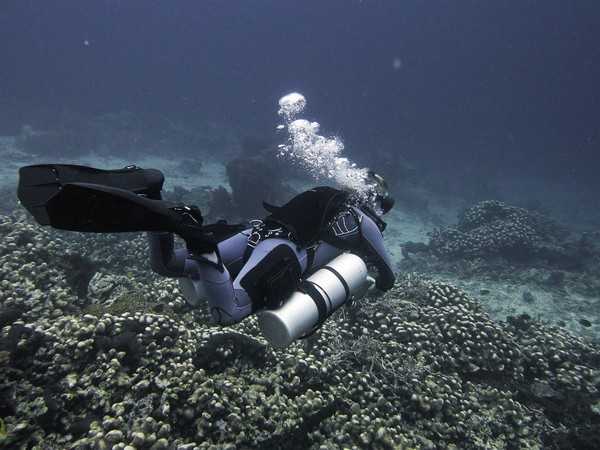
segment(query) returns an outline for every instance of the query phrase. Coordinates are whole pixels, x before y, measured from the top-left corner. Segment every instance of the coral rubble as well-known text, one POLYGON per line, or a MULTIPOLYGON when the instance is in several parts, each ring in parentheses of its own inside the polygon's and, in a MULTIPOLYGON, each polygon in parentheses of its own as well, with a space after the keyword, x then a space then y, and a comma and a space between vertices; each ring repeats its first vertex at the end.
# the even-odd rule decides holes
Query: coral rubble
POLYGON ((146 243, 142 236, 128 234, 120 236, 67 234, 33 226, 20 212, 0 217, 0 309, 0 411, 9 432, 2 443, 10 448, 137 449, 363 449, 445 448, 464 449, 517 448, 566 448, 566 442, 591 448, 597 445, 600 417, 600 348, 557 327, 550 327, 525 316, 512 317, 506 322, 493 322, 477 301, 454 286, 413 275, 402 276, 392 290, 382 296, 361 299, 340 310, 316 334, 283 350, 272 349, 262 337, 253 317, 233 327, 219 328, 210 325, 203 310, 190 310, 181 299, 174 281, 153 276, 146 261, 146 243))

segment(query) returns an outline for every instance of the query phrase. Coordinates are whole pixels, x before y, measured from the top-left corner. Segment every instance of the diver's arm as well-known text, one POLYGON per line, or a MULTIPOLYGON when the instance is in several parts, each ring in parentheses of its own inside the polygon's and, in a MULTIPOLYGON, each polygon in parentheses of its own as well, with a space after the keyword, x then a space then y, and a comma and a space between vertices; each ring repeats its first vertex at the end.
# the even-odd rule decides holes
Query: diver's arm
POLYGON ((383 241, 383 236, 381 231, 375 222, 358 208, 352 206, 352 208, 359 218, 360 232, 362 238, 361 246, 366 255, 368 262, 372 263, 377 269, 376 288, 385 291, 390 289, 393 285, 395 281, 395 276, 390 258, 383 241))
MULTIPOLYGON (((150 263, 153 271, 163 276, 172 277, 179 277, 188 276, 193 278, 197 277, 197 261, 190 257, 189 250, 185 247, 175 248, 173 233, 167 232, 149 232, 148 237, 150 248, 150 263)), ((249 230, 245 230, 218 243, 217 247, 218 251, 218 255, 221 261, 218 265, 222 264, 231 270, 230 266, 240 263, 244 256, 244 252, 246 248, 249 230)))
POLYGON ((366 214, 358 208, 351 207, 338 215, 329 227, 325 241, 334 246, 342 249, 354 252, 365 259, 376 267, 378 273, 376 281, 376 287, 381 290, 389 290, 393 285, 395 278, 390 258, 384 245, 382 233, 376 223, 366 214))

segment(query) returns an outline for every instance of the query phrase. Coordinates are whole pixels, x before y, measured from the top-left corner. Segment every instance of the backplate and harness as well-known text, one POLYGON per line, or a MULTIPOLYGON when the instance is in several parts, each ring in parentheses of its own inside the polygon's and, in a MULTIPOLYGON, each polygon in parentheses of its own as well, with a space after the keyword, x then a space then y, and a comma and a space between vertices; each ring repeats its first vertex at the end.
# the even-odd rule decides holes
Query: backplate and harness
MULTIPOLYGON (((331 187, 318 187, 299 194, 281 207, 263 203, 264 207, 270 214, 263 220, 251 221, 253 228, 249 238, 244 258, 247 262, 257 245, 265 239, 279 238, 291 241, 298 249, 305 248, 307 252, 307 268, 311 267, 317 245, 329 223, 348 199, 348 193, 331 187)), ((277 246, 243 277, 240 283, 252 298, 255 310, 265 307, 275 308, 300 286, 302 271, 296 255, 288 245, 282 244, 277 246)))

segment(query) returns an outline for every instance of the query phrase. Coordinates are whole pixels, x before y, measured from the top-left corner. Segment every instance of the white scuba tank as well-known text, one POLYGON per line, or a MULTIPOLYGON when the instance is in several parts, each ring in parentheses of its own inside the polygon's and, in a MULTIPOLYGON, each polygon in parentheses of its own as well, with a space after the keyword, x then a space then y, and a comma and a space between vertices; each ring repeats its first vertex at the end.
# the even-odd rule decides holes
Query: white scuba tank
POLYGON ((363 295, 368 285, 366 264, 360 257, 351 253, 343 253, 318 270, 308 278, 304 284, 310 286, 310 296, 307 289, 295 292, 277 309, 264 310, 258 313, 259 326, 266 339, 275 347, 286 347, 295 340, 309 333, 327 317, 346 302, 350 298, 358 294, 363 295))

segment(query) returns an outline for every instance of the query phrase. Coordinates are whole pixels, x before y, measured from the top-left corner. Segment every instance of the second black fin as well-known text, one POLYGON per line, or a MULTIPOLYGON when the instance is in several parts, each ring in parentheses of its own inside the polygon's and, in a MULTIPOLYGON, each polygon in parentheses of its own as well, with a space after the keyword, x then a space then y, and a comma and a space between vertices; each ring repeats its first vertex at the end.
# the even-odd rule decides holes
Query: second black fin
POLYGON ((21 167, 19 171, 18 197, 22 204, 35 218, 37 222, 43 225, 49 225, 50 221, 46 209, 46 204, 66 183, 89 183, 122 189, 153 198, 159 198, 164 181, 164 175, 157 169, 144 169, 134 166, 129 166, 122 169, 112 170, 104 170, 78 165, 43 164, 21 167))
POLYGON ((167 231, 177 234, 184 239, 189 250, 198 254, 216 250, 216 242, 211 233, 204 229, 202 216, 197 207, 185 206, 165 201, 148 199, 127 190, 88 183, 67 183, 46 202, 45 211, 50 226, 60 229, 74 231, 103 233, 153 231, 167 231))

